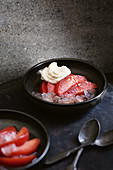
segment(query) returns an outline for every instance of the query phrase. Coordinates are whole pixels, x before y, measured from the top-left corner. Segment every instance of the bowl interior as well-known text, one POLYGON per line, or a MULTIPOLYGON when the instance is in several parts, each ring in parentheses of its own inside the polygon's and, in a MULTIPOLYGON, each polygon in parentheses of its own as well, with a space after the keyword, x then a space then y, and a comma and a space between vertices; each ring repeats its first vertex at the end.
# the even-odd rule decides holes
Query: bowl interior
POLYGON ((25 75, 24 80, 24 87, 30 95, 36 86, 36 88, 39 93, 40 89, 41 81, 41 77, 40 70, 44 69, 44 68, 49 66, 49 64, 55 61, 58 65, 59 66, 65 65, 66 66, 70 69, 73 74, 77 74, 82 75, 86 77, 88 81, 90 81, 96 84, 98 88, 97 91, 97 95, 99 94, 106 88, 107 84, 105 76, 101 71, 92 65, 86 62, 80 60, 74 59, 51 59, 53 60, 48 60, 38 64, 33 67, 29 70, 28 71, 25 75))

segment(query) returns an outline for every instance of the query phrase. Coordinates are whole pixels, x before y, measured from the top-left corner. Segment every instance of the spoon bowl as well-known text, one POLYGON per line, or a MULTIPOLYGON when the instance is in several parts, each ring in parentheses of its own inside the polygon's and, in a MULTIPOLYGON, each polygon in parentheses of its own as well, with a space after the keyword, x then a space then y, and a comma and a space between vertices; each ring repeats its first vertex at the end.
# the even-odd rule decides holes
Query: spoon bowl
POLYGON ((111 131, 108 131, 103 134, 97 139, 96 140, 94 143, 94 145, 96 145, 102 147, 107 146, 113 144, 113 130, 109 130, 111 131))
POLYGON ((94 143, 94 142, 99 134, 100 130, 100 124, 98 120, 97 119, 94 119, 90 120, 84 124, 80 131, 78 136, 79 142, 86 145, 86 144, 90 144, 94 143))

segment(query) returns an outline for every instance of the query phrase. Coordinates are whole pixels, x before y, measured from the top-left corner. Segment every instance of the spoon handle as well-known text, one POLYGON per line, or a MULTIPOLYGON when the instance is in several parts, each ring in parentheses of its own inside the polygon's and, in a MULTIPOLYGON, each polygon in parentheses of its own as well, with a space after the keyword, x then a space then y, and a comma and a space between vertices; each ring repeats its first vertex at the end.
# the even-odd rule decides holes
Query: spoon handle
POLYGON ((81 145, 77 147, 69 150, 67 151, 62 152, 47 159, 45 162, 46 165, 49 165, 58 161, 62 159, 67 157, 72 153, 85 146, 87 145, 81 145))
POLYGON ((66 170, 77 170, 77 164, 81 154, 83 152, 83 148, 79 149, 79 150, 76 155, 72 163, 68 166, 66 170))

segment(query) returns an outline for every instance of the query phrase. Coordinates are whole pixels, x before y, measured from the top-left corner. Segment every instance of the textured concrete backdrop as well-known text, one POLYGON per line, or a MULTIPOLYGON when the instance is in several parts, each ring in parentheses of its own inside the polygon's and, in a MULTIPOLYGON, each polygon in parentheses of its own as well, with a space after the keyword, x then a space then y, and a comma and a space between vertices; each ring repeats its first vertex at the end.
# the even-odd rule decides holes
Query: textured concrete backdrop
POLYGON ((0 0, 1 13, 0 18, 1 33, 0 36, 1 44, 0 67, 0 84, 10 80, 23 76, 26 71, 35 64, 41 61, 52 58, 61 57, 69 57, 83 59, 95 64, 99 67, 105 72, 113 72, 113 0, 74 0, 74 5, 72 0, 0 0))

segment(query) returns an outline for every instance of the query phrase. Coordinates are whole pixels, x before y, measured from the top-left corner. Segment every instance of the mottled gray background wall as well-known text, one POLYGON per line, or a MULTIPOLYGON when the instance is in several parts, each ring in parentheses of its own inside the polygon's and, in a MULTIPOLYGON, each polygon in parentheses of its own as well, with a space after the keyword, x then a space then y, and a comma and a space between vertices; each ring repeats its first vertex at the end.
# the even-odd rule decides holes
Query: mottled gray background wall
POLYGON ((74 0, 74 5, 72 0, 0 0, 0 21, 1 31, 0 38, 1 42, 0 69, 0 83, 3 83, 12 79, 15 79, 24 75, 25 72, 31 67, 41 61, 52 58, 61 57, 70 57, 82 59, 86 60, 97 65, 101 69, 105 72, 113 72, 113 0, 74 0))

